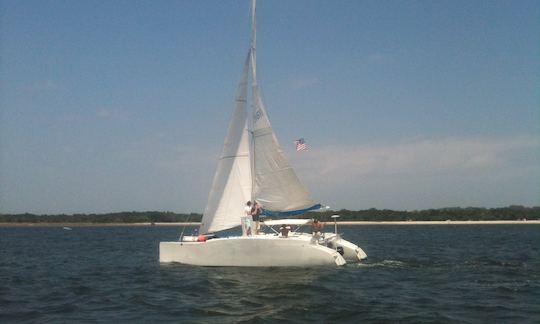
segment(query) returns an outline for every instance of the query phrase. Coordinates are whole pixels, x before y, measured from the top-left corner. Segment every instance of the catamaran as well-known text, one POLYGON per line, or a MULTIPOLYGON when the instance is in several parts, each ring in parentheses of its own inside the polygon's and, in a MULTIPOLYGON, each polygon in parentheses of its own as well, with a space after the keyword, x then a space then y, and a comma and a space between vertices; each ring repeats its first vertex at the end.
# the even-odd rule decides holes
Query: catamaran
POLYGON ((348 262, 357 262, 367 257, 363 250, 353 243, 345 240, 337 232, 337 225, 334 233, 305 233, 300 230, 301 226, 310 225, 313 220, 290 218, 309 211, 321 209, 321 204, 315 203, 287 160, 276 138, 259 92, 256 73, 256 0, 252 0, 251 13, 251 37, 250 46, 236 94, 235 106, 199 230, 199 235, 181 236, 178 241, 160 243, 159 252, 160 262, 174 262, 202 266, 239 266, 266 267, 289 266, 343 265, 348 262), (256 201, 262 205, 262 216, 267 220, 261 223, 262 230, 260 232, 250 216, 245 216, 244 208, 247 201, 256 201), (215 234, 236 227, 242 227, 242 235, 219 237, 215 234), (248 82, 251 78, 251 114, 248 115, 248 82), (277 226, 287 227, 286 233, 275 230, 277 226))

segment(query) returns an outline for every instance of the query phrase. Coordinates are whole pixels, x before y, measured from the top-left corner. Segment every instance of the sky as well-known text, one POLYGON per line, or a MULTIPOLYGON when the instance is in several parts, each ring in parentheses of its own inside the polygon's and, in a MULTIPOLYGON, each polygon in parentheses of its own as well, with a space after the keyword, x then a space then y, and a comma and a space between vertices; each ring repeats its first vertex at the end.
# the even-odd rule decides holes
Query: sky
MULTIPOLYGON (((313 197, 334 210, 380 208, 403 210, 452 207, 500 207, 512 205, 540 206, 540 1, 452 1, 260 0, 257 5, 257 74, 268 113, 284 152, 313 197), (309 150, 295 153, 294 140, 304 137, 309 150)), ((181 1, 24 1, 0 0, 0 213, 96 213, 151 210, 201 213, 204 209, 234 103, 234 96, 249 45, 250 11, 248 1, 185 0, 181 1)))

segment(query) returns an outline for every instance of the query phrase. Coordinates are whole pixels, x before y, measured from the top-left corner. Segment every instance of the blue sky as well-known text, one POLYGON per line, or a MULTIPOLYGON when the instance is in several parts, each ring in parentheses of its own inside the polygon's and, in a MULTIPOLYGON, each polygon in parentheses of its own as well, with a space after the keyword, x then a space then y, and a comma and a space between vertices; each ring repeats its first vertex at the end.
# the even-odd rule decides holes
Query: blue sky
MULTIPOLYGON (((316 199, 336 209, 390 208, 408 210, 457 206, 497 207, 518 204, 529 206, 540 205, 540 7, 539 1, 262 1, 258 2, 258 75, 267 109, 280 142, 299 175, 316 199), (294 153, 293 141, 304 136, 309 147, 308 152, 294 153)), ((201 213, 204 207, 232 108, 234 95, 249 43, 249 1, 0 1, 0 213, 61 213, 160 210, 201 213)))

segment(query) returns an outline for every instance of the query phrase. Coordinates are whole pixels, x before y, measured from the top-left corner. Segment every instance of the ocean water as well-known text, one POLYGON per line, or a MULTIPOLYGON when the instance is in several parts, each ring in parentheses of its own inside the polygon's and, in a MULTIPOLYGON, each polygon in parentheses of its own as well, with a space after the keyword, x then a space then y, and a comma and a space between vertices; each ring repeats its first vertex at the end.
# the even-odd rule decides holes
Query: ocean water
POLYGON ((158 260, 158 245, 160 241, 177 239, 181 229, 174 227, 75 227, 70 231, 57 227, 0 228, 0 323, 124 322, 231 323, 284 322, 359 323, 540 323, 540 225, 387 225, 341 226, 340 230, 346 238, 359 244, 369 256, 366 262, 339 267, 299 268, 222 268, 196 267, 178 264, 160 264, 158 260))

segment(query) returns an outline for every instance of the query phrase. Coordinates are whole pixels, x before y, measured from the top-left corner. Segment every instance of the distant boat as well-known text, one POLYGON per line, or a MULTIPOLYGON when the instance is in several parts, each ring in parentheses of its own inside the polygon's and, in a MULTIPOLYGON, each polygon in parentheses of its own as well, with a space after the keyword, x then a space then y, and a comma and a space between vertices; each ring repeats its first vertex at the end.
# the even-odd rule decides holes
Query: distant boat
POLYGON ((69 227, 63 227, 63 230, 66 230, 71 231, 73 229, 69 227))
POLYGON ((298 227, 311 224, 310 219, 281 219, 262 222, 269 233, 258 232, 250 216, 242 217, 247 200, 261 202, 263 216, 278 218, 285 218, 321 208, 321 204, 315 203, 285 157, 272 128, 258 89, 256 74, 256 43, 255 0, 252 0, 252 22, 251 45, 244 65, 242 77, 237 90, 234 112, 232 116, 199 231, 197 236, 182 236, 178 242, 160 242, 160 261, 205 266, 296 266, 343 265, 348 261, 357 262, 367 257, 363 250, 356 245, 343 239, 337 233, 337 224, 335 233, 311 234, 299 232, 298 227), (243 235, 218 238, 213 233, 241 226, 243 235), (252 112, 249 119, 247 111, 248 77, 251 76, 251 102, 252 112), (273 226, 281 226, 287 229, 282 233, 275 230, 273 226), (294 225, 298 228, 289 231, 294 225))

